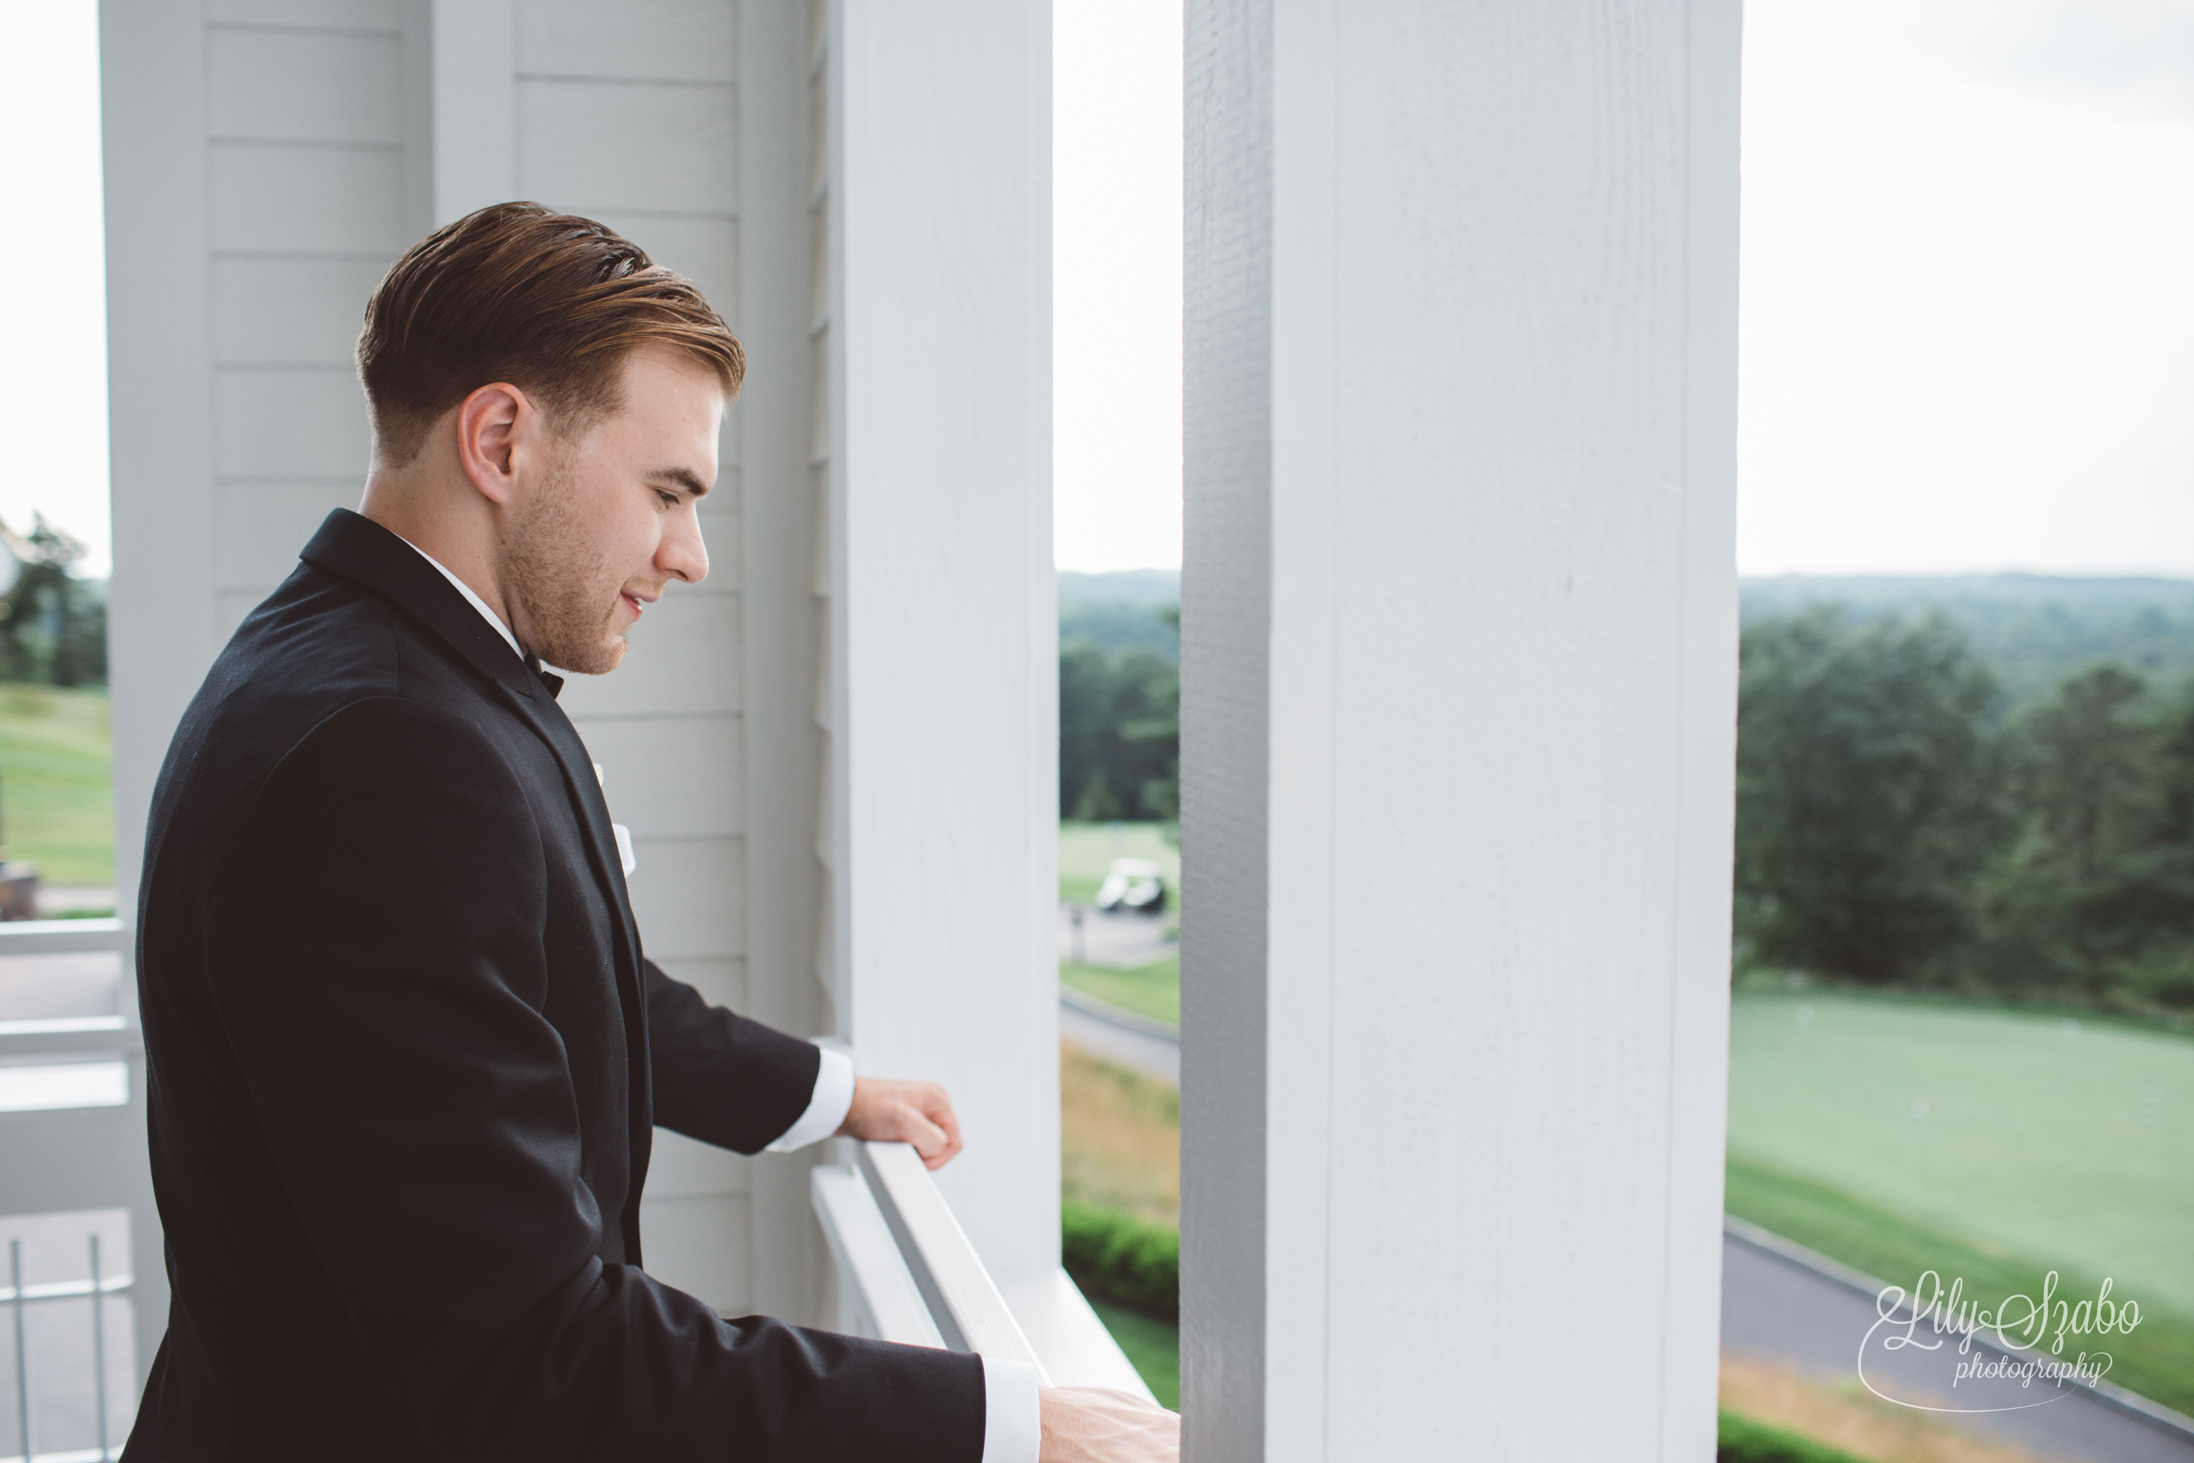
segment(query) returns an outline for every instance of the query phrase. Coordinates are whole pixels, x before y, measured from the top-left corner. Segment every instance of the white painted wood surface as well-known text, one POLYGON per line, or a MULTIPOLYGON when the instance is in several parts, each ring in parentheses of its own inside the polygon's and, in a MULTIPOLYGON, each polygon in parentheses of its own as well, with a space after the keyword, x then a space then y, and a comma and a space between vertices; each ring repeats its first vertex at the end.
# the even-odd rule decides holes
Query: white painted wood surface
POLYGON ((1043 1363, 923 1161, 909 1144, 876 1142, 857 1144, 859 1171, 893 1235, 946 1346, 1043 1369, 1043 1363))
POLYGON ((919 6, 892 0, 833 0, 829 41, 834 161, 830 184, 833 543, 835 914, 851 1007, 839 1015, 864 1072, 936 1078, 952 1090, 968 1145, 938 1184, 1001 1285, 1057 1268, 1059 1181, 1055 934, 1056 628, 1050 518, 1050 36, 1048 0, 966 0, 919 6))
MULTIPOLYGON (((824 736, 814 719, 818 611, 813 586, 818 486, 809 458, 813 385, 809 303, 813 292, 811 26, 806 6, 785 0, 742 4, 737 17, 737 68, 739 217, 735 233, 738 294, 719 303, 738 331, 750 362, 748 381, 726 431, 738 448, 742 491, 737 522, 711 537, 712 575, 737 580, 743 636, 742 699, 737 767, 745 848, 747 1011, 783 1030, 817 1034, 832 1029, 814 975, 818 898, 816 787, 824 765, 824 736)), ((825 1258, 807 1193, 808 1156, 770 1156, 751 1165, 748 1189, 754 1252, 750 1298, 757 1311, 824 1322, 825 1258)))
POLYGON ((850 1333, 901 1344, 944 1348, 944 1341, 895 1238, 866 1181, 854 1170, 838 1165, 819 1165, 810 1173, 813 1204, 839 1272, 839 1294, 852 1303, 843 1328, 850 1333))
POLYGON ((1188 490, 1184 609, 1184 853, 1197 891, 1184 928, 1184 1411, 1193 1459, 1710 1458, 1713 1448, 1735 666, 1733 543, 1737 6, 1733 0, 1589 7, 1190 0, 1188 31, 1188 490))

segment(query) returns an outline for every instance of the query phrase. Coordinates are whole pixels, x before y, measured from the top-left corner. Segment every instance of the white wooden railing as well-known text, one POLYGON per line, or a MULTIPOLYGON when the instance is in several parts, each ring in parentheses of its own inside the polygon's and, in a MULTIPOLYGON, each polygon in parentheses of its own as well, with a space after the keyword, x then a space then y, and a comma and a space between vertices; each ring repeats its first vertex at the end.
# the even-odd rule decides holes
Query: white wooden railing
POLYGON ((145 1349, 135 1333, 139 1308, 164 1314, 166 1290, 158 1265, 159 1231, 145 1162, 142 1045, 135 1014, 126 926, 114 919, 0 922, 0 1225, 8 1230, 0 1255, 0 1350, 8 1358, 0 1382, 0 1463, 87 1463, 112 1457, 127 1432, 145 1349))
MULTIPOLYGON (((0 1412, 7 1416, 0 1463, 29 1456, 41 1463, 105 1458, 127 1429, 130 1398, 167 1303, 144 1153, 143 1064, 124 924, 110 919, 0 923, 0 1204, 0 1214, 96 1220, 110 1234, 106 1255, 81 1280, 52 1278, 21 1285, 0 1271, 0 1351, 9 1358, 0 1386, 0 1412), (57 1431, 87 1434, 47 1442, 27 1435, 41 1384, 39 1346, 18 1346, 28 1309, 89 1302, 96 1296, 82 1350, 83 1427, 61 1427, 60 1413, 46 1409, 57 1431), (148 1333, 125 1320, 134 1309, 156 1321, 148 1333)), ((964 1351, 1035 1366, 1048 1382, 1121 1388, 1148 1397, 1148 1390, 1063 1269, 995 1281, 915 1151, 903 1144, 840 1143, 842 1162, 813 1171, 812 1203, 837 1263, 842 1329, 884 1340, 964 1351)))
POLYGON ((990 1275, 930 1173, 912 1148, 900 1143, 852 1143, 853 1163, 817 1167, 811 1178, 813 1204, 837 1265, 842 1329, 883 1340, 972 1352, 988 1358, 1034 1364, 1048 1384, 1114 1387, 1148 1398, 1149 1390, 1065 1272, 1056 1268, 1002 1287, 990 1275))

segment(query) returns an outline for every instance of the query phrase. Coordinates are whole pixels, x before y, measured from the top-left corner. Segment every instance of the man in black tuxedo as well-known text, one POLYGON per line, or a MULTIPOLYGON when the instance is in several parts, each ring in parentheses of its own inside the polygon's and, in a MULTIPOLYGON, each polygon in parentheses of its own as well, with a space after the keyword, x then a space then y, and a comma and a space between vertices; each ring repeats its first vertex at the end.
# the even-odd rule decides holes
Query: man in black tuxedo
POLYGON ((692 287, 598 224, 515 203, 482 211, 427 238, 393 268, 370 305, 358 355, 376 432, 363 510, 331 514, 286 582, 244 621, 181 721, 155 792, 138 913, 154 1180, 167 1237, 173 1308, 126 1457, 137 1460, 704 1459, 1029 1463, 1047 1460, 1172 1458, 1173 1419, 1098 1393, 1038 1389, 1032 1368, 821 1333, 758 1317, 729 1322, 644 1273, 638 1214, 655 1124, 746 1153, 837 1134, 911 1142, 935 1168, 961 1143, 949 1100, 935 1085, 855 1080, 843 1059, 719 1009, 646 959, 627 899, 617 834, 547 664, 598 675, 620 663, 627 631, 670 582, 707 574, 695 503, 715 481, 718 425, 744 370, 738 343, 692 287))

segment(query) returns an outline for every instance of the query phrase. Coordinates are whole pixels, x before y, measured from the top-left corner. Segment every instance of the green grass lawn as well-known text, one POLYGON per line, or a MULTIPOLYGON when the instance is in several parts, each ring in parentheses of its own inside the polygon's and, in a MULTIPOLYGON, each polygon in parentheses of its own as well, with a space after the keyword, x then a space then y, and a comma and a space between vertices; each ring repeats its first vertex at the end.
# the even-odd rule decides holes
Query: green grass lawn
POLYGON ((0 684, 0 819, 9 858, 36 863, 47 885, 105 885, 114 883, 112 762, 107 693, 102 689, 63 690, 39 685, 0 684))
MULTIPOLYGON (((2111 1337, 2112 1381, 2188 1413, 2194 1406, 2194 1039, 2090 1020, 2068 1027, 2063 1016, 1840 993, 1738 995, 1732 1010, 1728 1211, 1883 1280, 1910 1287, 1926 1268, 1957 1278, 1992 1303, 2010 1292, 2036 1295, 2045 1273, 2060 1272, 2059 1295, 2091 1296, 2106 1275, 2117 1299, 2138 1299, 2145 1317, 2133 1334, 2111 1337)), ((1160 1398, 1178 1405, 1178 1332, 1168 1324, 1100 1305, 1105 1322, 1160 1398)), ((1099 998, 1177 1020, 1177 961, 1129 973, 1070 966, 1061 976, 1099 998)))
POLYGON ((1848 995, 1799 993, 1737 996, 1732 1009, 1729 1148, 1737 1158, 1816 1181, 1937 1233, 1967 1236, 1978 1246, 2116 1280, 2120 1293, 2194 1314, 2194 1038, 2105 1023, 2000 1009, 1848 995))
POLYGON ((1177 909, 1180 886, 1180 852, 1177 844, 1167 840, 1167 826, 1155 823, 1099 823, 1062 821, 1059 826, 1058 863, 1060 898, 1067 903, 1092 901, 1108 870, 1111 859, 1121 857, 1149 859, 1160 864, 1167 884, 1170 908, 1177 909))
POLYGON ((1177 1027, 1180 1020, 1180 961, 1178 955, 1132 970, 1062 963, 1059 979, 1083 993, 1148 1018, 1177 1027))
POLYGON ((1101 1302, 1092 1302, 1093 1308, 1142 1378, 1163 1405, 1178 1411, 1180 1404, 1179 1331, 1175 1325, 1101 1302))

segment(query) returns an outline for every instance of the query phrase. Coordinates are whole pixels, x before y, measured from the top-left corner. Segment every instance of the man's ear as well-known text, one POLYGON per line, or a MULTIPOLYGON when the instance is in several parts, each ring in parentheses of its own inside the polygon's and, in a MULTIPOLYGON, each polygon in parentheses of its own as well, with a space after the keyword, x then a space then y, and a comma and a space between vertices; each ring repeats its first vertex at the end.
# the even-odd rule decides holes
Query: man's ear
POLYGON ((476 389, 465 398, 456 411, 457 447, 462 470, 478 491, 500 506, 511 500, 518 471, 518 439, 539 427, 537 410, 520 389, 507 383, 493 383, 476 389))

